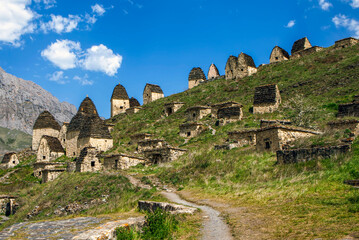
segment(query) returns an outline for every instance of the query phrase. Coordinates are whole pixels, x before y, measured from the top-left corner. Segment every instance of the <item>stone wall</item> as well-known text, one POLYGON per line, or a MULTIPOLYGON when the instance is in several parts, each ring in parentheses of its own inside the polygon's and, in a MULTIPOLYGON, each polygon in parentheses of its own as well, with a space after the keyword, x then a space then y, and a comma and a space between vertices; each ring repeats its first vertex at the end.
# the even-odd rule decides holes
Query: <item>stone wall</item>
POLYGON ((195 123, 187 123, 180 125, 180 133, 179 133, 181 137, 190 138, 198 136, 201 133, 206 129, 204 125, 203 124, 195 123))
POLYGON ((1 162, 0 167, 0 168, 5 169, 12 168, 19 164, 19 161, 16 153, 9 153, 5 154, 1 162))
POLYGON ((164 94, 162 93, 150 92, 152 91, 148 88, 146 88, 143 94, 143 104, 147 104, 156 100, 164 97, 164 94))
POLYGON ((138 209, 142 211, 146 211, 153 212, 157 210, 158 209, 169 212, 173 214, 192 214, 198 210, 198 209, 181 205, 174 204, 163 202, 143 201, 139 201, 138 204, 138 209))
POLYGON ((256 136, 257 130, 253 129, 254 130, 248 130, 229 132, 228 134, 229 140, 228 138, 229 142, 233 142, 237 143, 237 146, 240 147, 247 145, 256 145, 256 136))
POLYGON ((226 124, 234 122, 239 121, 241 120, 243 116, 242 108, 239 104, 238 106, 226 107, 219 109, 217 113, 217 116, 219 120, 219 125, 222 126, 226 124))
POLYGON ((85 148, 81 151, 80 155, 76 161, 76 172, 97 172, 101 170, 102 166, 102 165, 97 155, 98 155, 98 151, 95 148, 91 147, 86 147, 88 148, 85 148))
POLYGON ((240 105, 238 102, 230 101, 229 102, 225 102, 211 105, 211 114, 212 118, 218 118, 217 113, 220 108, 230 107, 240 105))
POLYGON ((65 173, 65 169, 44 169, 46 170, 42 170, 42 183, 44 183, 52 181, 59 177, 64 171, 65 173))
POLYGON ((39 146, 37 154, 37 161, 42 162, 48 162, 53 161, 62 156, 66 153, 64 152, 56 152, 51 150, 45 138, 42 138, 42 139, 39 146))
POLYGON ((115 116, 119 114, 127 112, 126 111, 126 109, 130 108, 130 104, 129 99, 125 100, 126 99, 111 99, 111 117, 115 116))
POLYGON ((275 84, 270 84, 268 85, 260 86, 255 88, 253 107, 253 113, 256 114, 271 113, 277 110, 281 102, 281 99, 279 90, 277 85, 275 84))
POLYGON ((218 69, 215 65, 216 64, 211 64, 208 72, 207 77, 209 80, 214 79, 218 79, 216 78, 220 77, 220 75, 218 69))
POLYGON ((165 110, 165 115, 168 116, 178 111, 184 104, 185 103, 179 102, 172 102, 174 103, 169 103, 165 104, 164 109, 165 107, 164 112, 165 110))
POLYGON ((59 137, 58 138, 63 148, 66 149, 66 135, 68 124, 69 123, 63 123, 63 124, 59 133, 59 137))
POLYGON ((16 197, 12 196, 4 195, 0 195, 0 215, 4 215, 9 216, 15 214, 16 211, 19 206, 16 200, 16 197))
POLYGON ((200 84, 201 83, 206 81, 206 77, 201 68, 197 67, 191 70, 188 79, 188 89, 190 89, 200 84))
POLYGON ((270 63, 274 63, 284 61, 289 59, 289 54, 283 49, 277 46, 275 46, 272 51, 270 57, 270 63))
POLYGON ((318 147, 301 149, 283 150, 285 151, 280 150, 276 152, 277 156, 277 163, 280 164, 287 164, 305 162, 313 160, 332 158, 334 158, 338 156, 339 155, 344 154, 350 151, 352 146, 348 145, 338 145, 340 146, 336 146, 318 147))
POLYGON ((80 132, 78 131, 70 131, 72 132, 67 132, 66 139, 66 156, 69 157, 76 157, 79 155, 78 146, 77 148, 77 143, 78 137, 80 132))
POLYGON ((137 133, 139 134, 135 134, 131 136, 130 135, 131 141, 130 143, 133 144, 138 144, 139 141, 147 140, 151 138, 153 136, 152 134, 144 133, 137 133))
POLYGON ((146 159, 138 157, 121 154, 117 154, 117 155, 108 156, 104 157, 104 169, 108 170, 112 170, 127 169, 133 166, 135 166, 139 164, 146 164, 146 159))
POLYGON ((274 120, 268 119, 264 119, 260 120, 260 128, 263 128, 275 125, 290 125, 293 123, 289 120, 281 119, 272 119, 274 120))
POLYGON ((88 147, 93 147, 99 152, 104 152, 112 148, 113 146, 113 139, 100 139, 91 137, 88 137, 79 139, 78 138, 77 149, 78 152, 82 150, 83 148, 88 147))
POLYGON ((141 153, 147 150, 156 149, 156 148, 160 148, 164 147, 168 145, 164 140, 160 139, 146 139, 148 140, 139 141, 138 144, 138 151, 141 153))
POLYGON ((335 42, 334 48, 336 49, 340 48, 339 49, 350 47, 358 43, 359 43, 359 40, 354 38, 344 38, 346 39, 342 39, 335 42))
POLYGON ((323 47, 315 46, 313 47, 299 51, 292 54, 291 59, 296 59, 301 57, 304 56, 312 54, 316 52, 318 52, 324 49, 323 47))
POLYGON ((356 137, 359 133, 359 120, 354 120, 343 120, 328 122, 327 126, 328 128, 328 130, 342 130, 349 129, 356 137))
POLYGON ((211 113, 211 108, 203 106, 195 106, 197 107, 192 107, 187 109, 186 112, 187 117, 187 121, 196 121, 201 119, 205 117, 211 113))
POLYGON ((169 147, 165 147, 161 148, 151 149, 144 151, 144 157, 148 159, 150 163, 155 164, 163 163, 172 161, 176 160, 179 156, 183 155, 186 151, 187 150, 169 147))
POLYGON ((56 162, 37 162, 33 164, 34 174, 35 177, 41 178, 42 176, 42 171, 46 169, 55 169, 64 168, 65 164, 66 163, 56 162))
POLYGON ((133 114, 134 114, 138 112, 143 108, 141 107, 133 107, 126 109, 126 114, 130 114, 128 115, 133 114))
POLYGON ((50 128, 46 128, 44 129, 35 129, 33 130, 32 145, 32 150, 37 151, 40 143, 41 138, 45 135, 54 137, 58 138, 61 131, 50 128))

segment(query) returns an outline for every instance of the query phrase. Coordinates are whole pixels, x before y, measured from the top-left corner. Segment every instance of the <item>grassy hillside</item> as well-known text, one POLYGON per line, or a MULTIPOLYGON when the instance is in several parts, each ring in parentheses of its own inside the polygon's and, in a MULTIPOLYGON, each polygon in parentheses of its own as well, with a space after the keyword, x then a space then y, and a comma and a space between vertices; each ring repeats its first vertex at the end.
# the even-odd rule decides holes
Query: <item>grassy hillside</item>
MULTIPOLYGON (((359 192, 343 184, 343 180, 359 178, 359 142, 354 142, 352 153, 338 158, 284 166, 276 165, 275 153, 257 153, 254 148, 248 147, 219 151, 213 150, 213 146, 224 142, 227 138, 227 132, 240 129, 258 127, 260 119, 268 119, 279 118, 292 120, 295 125, 324 131, 325 123, 334 119, 339 104, 351 102, 354 95, 358 94, 359 80, 359 45, 351 48, 336 50, 330 48, 303 58, 264 66, 255 75, 237 81, 217 80, 145 105, 143 110, 136 114, 129 116, 115 117, 112 121, 116 123, 114 135, 116 145, 112 152, 133 152, 136 148, 128 144, 130 135, 139 132, 147 132, 164 139, 173 145, 188 149, 189 152, 173 163, 144 169, 131 170, 143 175, 155 175, 167 183, 171 183, 180 189, 191 190, 210 199, 221 199, 235 206, 244 206, 260 215, 264 219, 269 219, 264 231, 272 239, 298 239, 322 237, 328 239, 336 239, 359 230, 359 192), (239 101, 244 107, 244 120, 221 127, 215 126, 215 120, 208 117, 201 121, 217 130, 213 136, 209 130, 187 142, 179 136, 179 125, 185 121, 185 110, 190 106, 220 103, 228 100, 239 101), (280 110, 272 114, 254 115, 250 113, 255 87, 271 83, 277 83, 281 92, 282 102, 280 110), (163 104, 174 101, 186 102, 183 108, 169 117, 163 117, 163 104)), ((228 216, 229 223, 233 224, 235 234, 241 234, 235 230, 240 217, 233 214, 228 216)), ((317 142, 323 140, 317 137, 313 142, 317 142)), ((339 137, 346 134, 341 132, 339 137)))
POLYGON ((1 159, 4 153, 11 151, 17 151, 31 146, 32 137, 28 134, 18 130, 11 130, 6 128, 0 127, 0 157, 1 159))

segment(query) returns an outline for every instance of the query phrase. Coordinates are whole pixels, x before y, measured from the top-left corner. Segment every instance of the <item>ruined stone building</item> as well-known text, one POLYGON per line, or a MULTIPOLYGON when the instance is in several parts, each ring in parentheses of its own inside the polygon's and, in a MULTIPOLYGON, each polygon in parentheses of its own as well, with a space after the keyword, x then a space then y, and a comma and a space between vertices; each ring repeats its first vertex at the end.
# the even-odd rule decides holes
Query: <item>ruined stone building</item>
POLYGON ((38 178, 42 178, 42 172, 45 170, 60 169, 64 169, 65 167, 65 163, 61 162, 50 162, 38 161, 33 164, 34 172, 34 176, 38 178))
POLYGON ((158 164, 173 161, 177 159, 187 151, 187 150, 176 148, 170 146, 166 146, 161 148, 148 149, 144 151, 144 155, 146 159, 148 159, 151 164, 158 164))
POLYGON ((220 77, 219 71, 218 70, 215 64, 212 63, 209 68, 209 70, 207 76, 208 80, 212 80, 217 78, 220 77))
POLYGON ((11 153, 6 153, 3 158, 0 165, 0 168, 5 169, 12 168, 19 164, 19 161, 16 153, 14 152, 9 152, 11 153))
POLYGON ((339 105, 338 110, 337 117, 359 117, 359 96, 355 96, 354 101, 353 99, 352 103, 342 104, 339 105))
POLYGON ((41 139, 40 142, 37 153, 37 161, 39 161, 48 162, 53 161, 62 156, 66 153, 60 142, 58 138, 53 137, 44 135, 41 139))
POLYGON ((131 97, 129 101, 130 102, 130 106, 131 108, 136 107, 140 107, 141 106, 139 102, 136 98, 132 97, 131 97))
POLYGON ((138 112, 143 108, 139 106, 136 107, 133 107, 126 109, 126 114, 130 115, 133 114, 137 113, 138 112))
POLYGON ((192 122, 187 122, 189 123, 185 123, 179 126, 180 130, 179 136, 180 135, 181 137, 190 138, 195 137, 202 133, 202 132, 206 130, 206 126, 200 123, 192 122))
POLYGON ((66 136, 67 130, 69 123, 64 122, 62 126, 61 127, 59 134, 59 137, 58 138, 61 143, 62 146, 65 150, 66 146, 66 136))
POLYGON ((359 132, 359 120, 353 119, 349 119, 345 120, 340 120, 332 121, 327 123, 327 127, 329 131, 334 130, 344 130, 349 129, 354 136, 358 136, 359 132))
POLYGON ((339 49, 344 48, 345 48, 353 46, 358 43, 359 43, 359 40, 355 38, 349 37, 350 38, 346 38, 336 41, 334 47, 336 49, 341 48, 339 49))
POLYGON ((121 84, 117 84, 113 91, 113 93, 111 99, 111 117, 115 116, 119 114, 127 112, 126 111, 126 109, 130 108, 130 102, 126 89, 121 84))
POLYGON ((308 39, 306 37, 296 41, 293 45, 291 52, 292 56, 290 57, 294 59, 307 55, 309 55, 311 54, 322 50, 324 48, 317 46, 312 46, 308 39))
POLYGON ((292 45, 291 53, 292 55, 297 52, 300 51, 307 49, 312 47, 312 46, 307 37, 305 37, 303 38, 298 40, 294 42, 293 47, 292 45))
POLYGON ((225 124, 236 122, 242 120, 243 116, 242 105, 238 105, 234 106, 228 107, 223 107, 218 110, 217 115, 218 121, 218 125, 220 126, 227 125, 225 124))
POLYGON ((228 132, 228 142, 230 143, 234 143, 238 146, 236 147, 242 147, 247 145, 251 146, 255 146, 256 142, 256 136, 258 129, 247 129, 249 130, 245 130, 228 132))
POLYGON ((240 79, 246 77, 246 76, 250 76, 257 72, 257 69, 252 57, 244 53, 240 53, 238 57, 232 56, 231 55, 227 61, 225 69, 225 76, 226 80, 233 79, 240 79))
POLYGON ((178 111, 184 104, 183 102, 173 102, 169 103, 166 103, 164 106, 164 111, 166 116, 170 116, 172 114, 178 111))
POLYGON ((286 126, 280 125, 275 125, 268 127, 259 129, 256 133, 256 147, 257 151, 273 151, 282 150, 284 145, 289 144, 297 139, 301 138, 305 138, 317 135, 320 133, 311 130, 295 127, 286 126))
POLYGON ((164 97, 164 95, 162 90, 159 85, 151 84, 147 83, 144 89, 143 94, 143 104, 147 104, 156 100, 164 97))
POLYGON ((102 165, 98 157, 98 153, 100 153, 93 147, 87 147, 83 149, 82 149, 79 157, 77 158, 76 163, 76 172, 96 172, 101 170, 102 169, 102 165))
POLYGON ((142 153, 146 150, 149 150, 158 148, 162 148, 168 146, 168 143, 162 139, 145 139, 147 140, 142 140, 137 142, 138 146, 138 150, 141 154, 142 153))
POLYGON ((198 67, 194 67, 190 72, 188 79, 188 89, 190 89, 194 87, 199 85, 201 82, 205 82, 206 81, 206 77, 202 69, 198 67))
POLYGON ((275 84, 268 84, 270 85, 266 85, 260 86, 255 88, 253 107, 253 113, 256 114, 271 113, 277 110, 281 102, 281 99, 279 90, 277 85, 275 84))
POLYGON ((224 102, 211 105, 211 117, 213 118, 217 118, 217 116, 218 118, 217 113, 220 108, 232 107, 234 106, 241 105, 237 102, 233 101, 227 101, 229 102, 224 102))
POLYGON ((108 128, 105 124, 103 120, 101 120, 99 116, 96 108, 94 104, 90 98, 86 97, 81 103, 77 113, 71 120, 67 130, 66 137, 66 155, 69 157, 77 157, 82 149, 82 148, 87 147, 95 147, 99 151, 106 151, 113 147, 113 141, 112 137, 109 132, 108 128))
POLYGON ((15 214, 17 209, 19 208, 19 204, 17 202, 17 197, 13 196, 5 195, 0 195, 0 215, 10 216, 11 215, 15 214))
POLYGON ((44 135, 50 136, 58 138, 60 133, 61 127, 59 124, 51 114, 50 112, 46 111, 45 111, 40 114, 36 120, 33 128, 32 145, 32 150, 37 152, 39 144, 42 137, 44 135))
POLYGON ((147 161, 143 158, 134 156, 130 156, 125 154, 114 154, 116 155, 106 156, 104 158, 104 163, 103 165, 104 169, 109 170, 114 170, 127 169, 133 166, 135 166, 139 164, 145 165, 147 161))
POLYGON ((205 117, 211 113, 211 108, 207 106, 193 106, 195 107, 191 107, 187 109, 186 110, 187 120, 190 121, 196 121, 201 119, 205 117))
POLYGON ((136 144, 140 141, 142 141, 150 139, 152 139, 150 138, 154 135, 147 133, 138 133, 136 134, 135 134, 131 136, 130 135, 131 140, 130 143, 132 144, 136 144))
POLYGON ((46 169, 42 170, 42 174, 41 172, 42 178, 42 183, 46 183, 54 180, 60 176, 66 170, 63 168, 61 169, 46 169))
POLYGON ((283 61, 288 60, 289 60, 290 57, 287 51, 286 51, 280 47, 279 46, 275 46, 272 51, 270 57, 270 63, 274 63, 283 61))
POLYGON ((139 112, 142 108, 140 104, 136 98, 131 97, 130 100, 130 108, 126 109, 126 114, 133 114, 139 112))

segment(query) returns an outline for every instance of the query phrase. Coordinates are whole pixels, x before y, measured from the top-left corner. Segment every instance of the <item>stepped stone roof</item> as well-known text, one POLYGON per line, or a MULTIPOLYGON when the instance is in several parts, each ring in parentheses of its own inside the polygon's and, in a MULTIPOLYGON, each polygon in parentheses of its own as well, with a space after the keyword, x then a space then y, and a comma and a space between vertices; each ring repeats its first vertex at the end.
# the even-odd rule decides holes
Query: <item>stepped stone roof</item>
POLYGON ((62 146, 59 140, 58 139, 58 138, 53 137, 45 135, 41 137, 43 138, 41 139, 45 139, 49 147, 51 152, 65 152, 65 151, 62 146))
POLYGON ((238 58, 238 62, 241 66, 242 65, 248 66, 256 68, 256 66, 252 57, 242 52, 242 53, 239 54, 238 58))
POLYGON ((292 54, 298 51, 303 50, 307 48, 310 48, 311 47, 311 43, 309 41, 307 37, 305 37, 303 38, 298 40, 294 42, 293 46, 292 47, 291 54, 292 54))
POLYGON ((129 98, 126 90, 125 87, 124 88, 121 84, 117 84, 113 91, 113 93, 111 99, 115 99, 128 100, 129 98))
POLYGON ((129 99, 131 109, 132 107, 136 107, 141 106, 139 102, 136 98, 132 97, 129 99))
POLYGON ((51 113, 47 111, 43 111, 38 117, 35 122, 33 129, 40 129, 49 128, 57 130, 60 130, 61 128, 61 127, 57 121, 55 119, 51 113))
POLYGON ((273 53, 276 49, 277 50, 285 57, 289 59, 290 56, 289 55, 287 51, 282 48, 278 46, 275 46, 272 51, 271 53, 271 57, 273 53))
POLYGON ((188 80, 190 81, 191 80, 196 80, 201 79, 206 80, 206 77, 202 69, 198 67, 194 67, 196 68, 193 68, 190 72, 188 80))
POLYGON ((76 115, 73 117, 68 126, 67 132, 76 131, 80 131, 81 128, 84 122, 88 116, 98 116, 97 110, 92 100, 88 97, 86 97, 82 102, 76 115))
POLYGON ((151 84, 147 83, 145 87, 145 89, 147 88, 152 92, 156 93, 160 93, 163 94, 163 92, 160 86, 159 85, 151 84))
POLYGON ((84 121, 80 130, 79 138, 78 139, 88 138, 105 139, 112 139, 112 137, 107 127, 102 119, 97 115, 91 115, 93 116, 89 116, 85 117, 84 121))
POLYGON ((275 84, 268 84, 270 85, 266 85, 260 86, 255 88, 254 101, 254 105, 268 103, 276 103, 277 95, 277 85, 275 84))
POLYGON ((11 161, 11 157, 14 155, 16 155, 16 153, 14 152, 8 152, 10 153, 6 153, 3 158, 1 162, 2 163, 9 163, 11 161))

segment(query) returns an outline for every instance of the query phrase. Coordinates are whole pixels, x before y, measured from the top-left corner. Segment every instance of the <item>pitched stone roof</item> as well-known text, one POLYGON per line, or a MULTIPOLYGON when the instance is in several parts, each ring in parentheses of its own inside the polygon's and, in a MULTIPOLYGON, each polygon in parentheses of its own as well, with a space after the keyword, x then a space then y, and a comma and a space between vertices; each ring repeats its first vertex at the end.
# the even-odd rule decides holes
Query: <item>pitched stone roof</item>
POLYGON ((215 78, 220 76, 218 69, 215 64, 212 63, 210 66, 207 76, 208 76, 208 80, 209 79, 215 78))
POLYGON ((292 47, 291 54, 292 54, 298 51, 303 50, 307 48, 310 48, 311 46, 311 45, 307 37, 305 37, 303 38, 298 40, 294 42, 294 43, 292 47))
POLYGON ((131 97, 129 101, 130 103, 130 107, 133 108, 131 107, 136 107, 141 106, 139 102, 136 98, 132 97, 131 97))
POLYGON ((80 130, 79 138, 78 139, 88 138, 88 137, 92 138, 101 139, 112 139, 112 137, 107 127, 102 119, 97 115, 91 115, 93 116, 89 116, 85 117, 84 121, 80 130))
POLYGON ((41 139, 45 139, 47 143, 47 145, 48 145, 51 152, 65 152, 65 151, 62 146, 60 142, 57 138, 50 136, 45 135, 41 137, 43 138, 41 139))
POLYGON ((255 88, 254 101, 254 105, 268 103, 276 103, 277 95, 277 85, 275 84, 268 84, 270 85, 266 85, 260 86, 255 88))
POLYGON ((151 84, 147 83, 145 87, 145 91, 147 87, 150 91, 150 92, 159 93, 163 94, 163 92, 160 86, 159 85, 151 84))
POLYGON ((88 97, 86 97, 82 102, 77 113, 72 119, 69 124, 67 131, 67 133, 74 131, 80 131, 81 128, 85 120, 88 116, 98 116, 97 110, 92 100, 88 97))
POLYGON ((211 109, 211 107, 207 106, 194 106, 189 108, 188 109, 187 107, 186 112, 193 111, 202 110, 211 109))
POLYGON ((38 117, 35 122, 33 129, 40 129, 49 128, 57 130, 61 130, 61 126, 59 124, 51 114, 51 113, 47 111, 43 111, 38 117))
POLYGON ((242 53, 239 54, 238 59, 238 63, 243 66, 248 66, 256 68, 256 66, 251 56, 248 55, 242 52, 242 53))
POLYGON ((125 87, 124 88, 121 84, 117 84, 113 91, 113 93, 111 99, 115 99, 128 100, 129 98, 126 90, 125 87))
POLYGON ((206 80, 206 77, 202 69, 198 67, 194 67, 196 68, 193 68, 190 72, 188 79, 189 81, 192 80, 197 80, 199 79, 206 80))
POLYGON ((289 55, 287 51, 282 48, 278 46, 275 46, 272 51, 271 54, 272 57, 273 52, 276 50, 282 55, 287 58, 289 59, 290 56, 289 55))
POLYGON ((310 129, 307 129, 299 127, 287 125, 276 124, 274 125, 263 128, 258 129, 258 132, 260 132, 273 129, 280 129, 292 131, 303 132, 315 134, 317 135, 321 133, 310 129))
POLYGON ((9 163, 11 160, 11 158, 14 154, 16 157, 16 153, 14 152, 9 152, 11 153, 6 153, 3 158, 1 162, 2 163, 9 163))
POLYGON ((232 106, 228 107, 224 107, 219 109, 217 114, 218 116, 218 118, 228 118, 236 116, 240 117, 242 112, 241 110, 241 106, 232 106))

